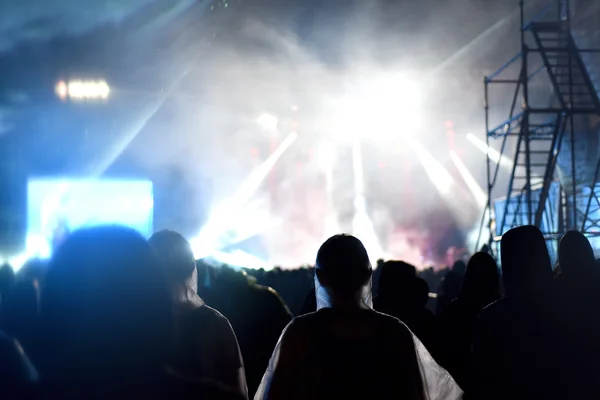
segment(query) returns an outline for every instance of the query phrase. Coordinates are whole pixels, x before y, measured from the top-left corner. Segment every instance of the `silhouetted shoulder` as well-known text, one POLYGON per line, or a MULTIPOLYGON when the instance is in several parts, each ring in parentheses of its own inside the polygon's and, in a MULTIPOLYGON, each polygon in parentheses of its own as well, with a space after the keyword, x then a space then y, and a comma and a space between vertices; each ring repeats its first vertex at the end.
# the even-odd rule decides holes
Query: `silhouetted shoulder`
POLYGON ((220 363, 227 366, 227 368, 235 369, 243 366, 243 362, 239 353, 239 348, 237 338, 231 325, 228 319, 215 309, 205 305, 203 305, 194 309, 184 318, 183 322, 187 329, 188 333, 197 344, 204 355, 213 354, 214 359, 220 360, 220 363))
POLYGON ((285 328, 282 333, 282 339, 290 340, 290 339, 299 341, 306 342, 307 334, 309 332, 319 323, 319 319, 316 312, 311 313, 300 316, 293 318, 285 328))
POLYGON ((410 340, 412 343, 412 333, 406 324, 397 318, 392 316, 375 311, 373 311, 376 320, 381 324, 383 329, 389 330, 389 332, 403 337, 410 340))
POLYGON ((231 327, 228 319, 224 316, 217 310, 207 305, 204 305, 194 310, 194 314, 199 318, 201 318, 209 324, 212 325, 226 326, 231 327))
POLYGON ((204 305, 193 307, 182 307, 179 312, 180 323, 194 331, 201 331, 206 333, 213 332, 210 336, 217 336, 213 331, 226 332, 233 332, 233 330, 228 319, 215 309, 204 304, 204 305))
MULTIPOLYGON (((351 318, 366 324, 369 324, 391 335, 401 336, 412 341, 412 334, 409 328, 401 321, 395 317, 372 310, 364 310, 353 314, 351 318)), ((322 326, 328 321, 339 316, 338 312, 331 309, 328 308, 296 317, 288 325, 285 331, 286 336, 293 335, 293 336, 306 337, 305 333, 313 329, 317 326, 322 326)), ((342 315, 346 319, 349 315, 342 315)))
POLYGON ((291 315, 291 313, 284 301, 278 293, 271 287, 254 284, 250 287, 252 287, 258 299, 266 306, 268 310, 279 309, 283 311, 287 314, 291 315))

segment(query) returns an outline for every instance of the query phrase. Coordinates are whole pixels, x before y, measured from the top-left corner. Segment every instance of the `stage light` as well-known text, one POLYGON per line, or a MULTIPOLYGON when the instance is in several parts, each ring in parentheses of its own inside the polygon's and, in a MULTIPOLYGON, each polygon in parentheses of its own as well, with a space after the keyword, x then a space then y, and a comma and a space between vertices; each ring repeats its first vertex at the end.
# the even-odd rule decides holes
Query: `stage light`
POLYGON ((488 155, 491 160, 502 167, 507 171, 512 171, 513 166, 513 162, 506 156, 501 154, 496 150, 490 147, 484 142, 480 139, 473 135, 474 134, 469 133, 466 137, 469 142, 470 142, 482 152, 488 155))
POLYGON ((377 259, 383 257, 383 250, 373 224, 372 220, 365 209, 357 209, 355 212, 352 223, 353 235, 362 241, 364 246, 366 249, 372 262, 375 263, 377 259))
POLYGON ((12 267, 15 272, 19 271, 25 264, 29 259, 30 258, 28 253, 24 252, 20 254, 13 257, 8 260, 9 265, 12 267))
POLYGON ((485 207, 488 197, 469 170, 464 164, 458 155, 454 151, 450 151, 450 157, 457 168, 466 185, 473 196, 476 202, 481 208, 485 207))
POLYGON ((58 97, 62 100, 66 99, 68 95, 68 88, 67 84, 63 81, 59 81, 61 82, 58 82, 55 88, 56 93, 58 97))
POLYGON ((154 201, 152 197, 148 197, 144 199, 141 204, 141 208, 144 210, 152 210, 154 206, 154 201))
POLYGON ((26 253, 29 259, 35 257, 42 258, 49 258, 51 255, 51 248, 50 244, 47 239, 40 235, 28 235, 26 239, 26 253))
POLYGON ((215 250, 219 250, 253 236, 266 227, 265 218, 260 221, 258 212, 246 212, 245 208, 253 198, 279 159, 294 142, 297 138, 297 134, 291 132, 279 145, 279 146, 262 164, 255 168, 252 172, 236 191, 234 195, 217 205, 210 215, 207 222, 201 230, 198 236, 193 239, 193 249, 196 257, 201 258, 215 250), (259 218, 251 223, 245 224, 240 220, 245 216, 259 218), (243 226, 249 226, 249 233, 240 233, 243 226), (227 237, 227 232, 235 232, 235 237, 227 237))
POLYGON ((264 129, 272 132, 277 130, 278 124, 278 118, 275 116, 267 113, 263 113, 258 117, 256 121, 260 127, 261 126, 264 129))
POLYGON ((409 138, 408 141, 409 145, 412 149, 423 166, 428 177, 441 194, 445 196, 451 194, 455 184, 454 179, 445 167, 422 145, 415 140, 409 138))
POLYGON ((351 141, 358 137, 376 141, 382 141, 388 143, 407 135, 412 135, 421 128, 422 118, 422 108, 421 89, 417 83, 403 76, 385 76, 378 79, 359 84, 353 93, 338 100, 337 111, 334 112, 334 132, 339 140, 351 141))
POLYGON ((65 100, 68 98, 74 100, 84 100, 103 99, 107 99, 110 93, 110 88, 106 81, 102 80, 98 81, 82 81, 76 80, 67 82, 63 81, 60 81, 56 84, 55 89, 56 94, 61 100, 65 100))

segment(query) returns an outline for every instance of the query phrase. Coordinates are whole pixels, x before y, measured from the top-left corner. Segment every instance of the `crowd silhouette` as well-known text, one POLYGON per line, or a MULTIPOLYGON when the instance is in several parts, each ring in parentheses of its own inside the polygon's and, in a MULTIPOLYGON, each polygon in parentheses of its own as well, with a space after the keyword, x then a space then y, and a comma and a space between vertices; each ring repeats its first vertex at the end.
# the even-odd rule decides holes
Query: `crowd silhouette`
POLYGON ((552 266, 546 240, 536 227, 524 226, 507 231, 501 240, 501 270, 493 256, 484 250, 441 271, 420 271, 403 261, 380 261, 374 270, 363 244, 351 235, 336 235, 327 240, 316 253, 316 267, 287 271, 240 271, 195 260, 189 242, 176 231, 158 231, 148 241, 131 229, 118 226, 100 226, 73 231, 57 249, 49 263, 33 259, 15 274, 9 265, 0 266, 0 397, 11 399, 180 398, 217 399, 311 399, 354 398, 430 400, 479 399, 555 399, 594 398, 600 391, 600 381, 594 376, 600 369, 600 271, 588 238, 576 231, 568 232, 558 243, 558 265, 552 266))

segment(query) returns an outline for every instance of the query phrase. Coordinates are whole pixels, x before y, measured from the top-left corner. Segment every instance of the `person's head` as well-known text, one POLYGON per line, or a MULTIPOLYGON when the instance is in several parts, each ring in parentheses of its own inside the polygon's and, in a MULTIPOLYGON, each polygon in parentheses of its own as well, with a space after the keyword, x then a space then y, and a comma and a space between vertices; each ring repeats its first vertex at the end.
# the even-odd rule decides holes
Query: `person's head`
POLYGON ((156 255, 171 286, 185 286, 187 282, 196 272, 196 263, 190 243, 180 234, 174 231, 168 230, 161 230, 152 235, 148 242, 156 255))
POLYGON ((559 262, 561 274, 565 276, 580 276, 590 274, 595 266, 595 259, 593 249, 589 241, 582 233, 575 231, 569 231, 561 239, 559 245, 559 262))
POLYGON ((406 295, 402 289, 408 281, 412 282, 416 276, 416 267, 405 262, 401 261, 387 261, 382 265, 378 280, 379 290, 379 295, 384 297, 393 296, 398 297, 396 296, 406 295))
POLYGON ((440 285, 440 293, 437 294, 443 296, 448 299, 452 299, 456 298, 459 294, 462 286, 463 274, 459 273, 452 268, 448 268, 445 273, 440 285))
POLYGON ((237 270, 229 266, 224 265, 219 267, 217 275, 215 279, 214 285, 217 290, 222 290, 234 292, 248 288, 251 284, 248 275, 245 271, 241 270, 237 270))
POLYGON ((156 258, 146 240, 134 230, 118 226, 103 226, 79 230, 70 235, 52 258, 42 292, 41 312, 49 353, 48 362, 50 378, 86 381, 95 380, 116 381, 133 379, 161 369, 170 348, 172 323, 171 304, 165 278, 156 258))
POLYGON ((419 277, 414 277, 414 288, 416 305, 424 307, 426 306, 429 300, 429 296, 430 290, 428 283, 423 279, 419 277))
POLYGON ((484 252, 480 252, 473 255, 469 261, 466 270, 463 281, 460 297, 469 301, 475 302, 482 306, 489 304, 500 297, 500 281, 497 264, 493 257, 489 254, 484 252))
POLYGON ((463 276, 465 272, 467 267, 466 263, 462 260, 458 260, 456 261, 455 261, 452 267, 452 271, 453 271, 461 276, 463 276))
POLYGON ((326 288, 328 292, 337 298, 353 298, 358 295, 371 278, 372 270, 367 252, 360 240, 353 236, 345 234, 340 234, 332 237, 325 241, 320 248, 317 254, 315 272, 321 285, 326 288))
POLYGON ((501 248, 502 276, 507 294, 526 294, 537 291, 546 287, 552 280, 552 271, 550 258, 544 237, 540 230, 533 226, 522 226, 510 230, 504 234, 501 240, 501 248))

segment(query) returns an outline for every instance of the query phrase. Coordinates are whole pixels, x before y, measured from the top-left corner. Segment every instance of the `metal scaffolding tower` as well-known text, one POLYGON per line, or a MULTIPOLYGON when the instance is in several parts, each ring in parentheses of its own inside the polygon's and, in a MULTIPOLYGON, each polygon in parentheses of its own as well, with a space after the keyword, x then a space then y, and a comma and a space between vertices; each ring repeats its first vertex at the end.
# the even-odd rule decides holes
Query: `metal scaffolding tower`
POLYGON ((597 83, 584 60, 588 54, 600 54, 600 50, 580 48, 571 28, 572 12, 569 0, 555 0, 528 23, 526 17, 529 7, 521 0, 521 17, 520 30, 521 52, 485 80, 486 141, 489 147, 491 139, 501 140, 500 156, 487 152, 488 189, 488 204, 482 220, 482 230, 488 220, 490 248, 495 249, 502 235, 509 229, 522 225, 534 225, 541 229, 547 239, 551 241, 558 239, 568 230, 577 229, 589 235, 600 235, 600 221, 597 216, 600 211, 600 159, 593 179, 584 179, 577 174, 576 132, 579 142, 581 130, 587 130, 586 135, 596 135, 587 123, 592 115, 600 116, 600 102, 597 83), (502 167, 511 169, 505 197, 493 199, 507 182, 499 183, 499 173, 502 167), (556 167, 560 156, 566 152, 570 153, 571 170, 565 173, 556 167), (500 105, 512 93, 511 105, 503 110, 494 101, 492 92, 500 94, 500 105), (507 156, 513 151, 512 164, 507 156), (503 121, 495 125, 492 120, 503 121), (508 107, 508 119, 504 113, 508 107))

